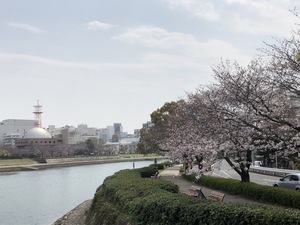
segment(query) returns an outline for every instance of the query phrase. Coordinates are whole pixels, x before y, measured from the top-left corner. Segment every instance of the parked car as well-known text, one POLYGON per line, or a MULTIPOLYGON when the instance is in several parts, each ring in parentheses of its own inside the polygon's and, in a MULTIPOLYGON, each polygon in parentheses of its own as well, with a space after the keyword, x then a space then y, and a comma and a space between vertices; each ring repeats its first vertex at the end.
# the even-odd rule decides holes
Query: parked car
POLYGON ((294 174, 289 174, 281 178, 273 183, 273 187, 280 187, 295 190, 299 190, 300 192, 300 173, 292 173, 294 174))
POLYGON ((260 161, 254 161, 254 166, 257 167, 262 166, 262 162, 260 161))

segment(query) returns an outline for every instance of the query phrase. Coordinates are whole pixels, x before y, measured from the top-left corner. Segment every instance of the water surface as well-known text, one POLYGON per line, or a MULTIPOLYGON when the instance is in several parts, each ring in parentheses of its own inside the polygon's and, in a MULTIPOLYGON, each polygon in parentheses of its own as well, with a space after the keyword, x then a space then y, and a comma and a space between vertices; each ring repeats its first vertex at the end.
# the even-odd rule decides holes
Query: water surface
MULTIPOLYGON (((50 225, 63 215, 84 201, 93 198, 96 190, 107 176, 111 175, 120 170, 133 168, 133 162, 122 162, 118 163, 113 163, 68 167, 44 170, 4 173, 0 173, 0 225, 50 225)), ((141 161, 134 162, 135 168, 147 166, 153 163, 153 161, 141 161)))

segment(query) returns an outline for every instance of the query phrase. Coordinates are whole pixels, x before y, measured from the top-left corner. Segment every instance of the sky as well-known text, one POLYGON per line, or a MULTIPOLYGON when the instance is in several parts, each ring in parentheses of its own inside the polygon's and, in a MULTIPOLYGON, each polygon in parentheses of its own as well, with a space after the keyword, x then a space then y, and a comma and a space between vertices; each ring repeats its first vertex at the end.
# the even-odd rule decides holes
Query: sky
POLYGON ((50 125, 59 127, 85 124, 89 127, 104 128, 115 123, 122 123, 124 132, 133 133, 133 129, 140 129, 143 123, 150 121, 150 114, 167 102, 176 101, 185 97, 187 93, 195 92, 200 85, 207 85, 214 82, 213 78, 212 67, 227 59, 246 65, 259 54, 258 49, 265 47, 264 42, 274 43, 274 37, 287 38, 298 19, 289 11, 300 8, 300 2, 295 0, 125 0, 0 0, 0 121, 7 119, 34 119, 33 111, 38 99, 42 107, 42 126, 46 128, 50 125))

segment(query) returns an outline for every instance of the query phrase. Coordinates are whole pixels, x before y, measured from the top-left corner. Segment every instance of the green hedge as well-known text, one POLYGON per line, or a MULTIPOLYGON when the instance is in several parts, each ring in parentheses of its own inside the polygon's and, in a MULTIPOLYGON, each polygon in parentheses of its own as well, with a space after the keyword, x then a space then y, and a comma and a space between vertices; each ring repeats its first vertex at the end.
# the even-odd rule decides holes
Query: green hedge
MULTIPOLYGON (((220 225, 225 224, 235 225, 250 224, 264 225, 285 224, 300 224, 300 211, 292 209, 279 208, 254 204, 235 204, 220 202, 216 202, 190 197, 183 194, 179 193, 178 186, 168 181, 159 179, 145 178, 141 178, 141 171, 147 170, 143 167, 142 169, 126 170, 119 171, 112 176, 106 178, 95 194, 91 208, 88 214, 87 224, 91 225, 104 223, 98 221, 105 221, 106 224, 112 224, 119 225, 123 224, 140 225, 165 225, 212 224, 216 224, 220 225), (114 216, 109 216, 104 212, 109 212, 111 209, 114 216)), ((149 166, 149 170, 153 169, 149 166)))
POLYGON ((153 167, 158 169, 159 170, 163 170, 165 166, 164 164, 152 164, 148 167, 153 167))
POLYGON ((148 166, 150 167, 145 167, 140 169, 140 174, 142 178, 147 178, 148 176, 148 178, 155 175, 158 171, 158 168, 155 166, 148 166))
POLYGON ((195 179, 195 175, 183 175, 183 177, 198 184, 214 189, 221 190, 229 194, 237 195, 241 195, 250 199, 268 203, 300 209, 300 192, 292 190, 280 188, 275 188, 270 186, 260 185, 255 183, 249 182, 242 182, 238 180, 225 178, 213 177, 204 175, 198 180, 195 179))

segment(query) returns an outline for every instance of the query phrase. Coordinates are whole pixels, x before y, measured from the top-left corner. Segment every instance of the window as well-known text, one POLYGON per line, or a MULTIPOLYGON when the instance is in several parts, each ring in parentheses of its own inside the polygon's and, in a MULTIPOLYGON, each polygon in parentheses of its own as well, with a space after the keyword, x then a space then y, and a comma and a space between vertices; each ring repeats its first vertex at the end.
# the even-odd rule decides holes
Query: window
POLYGON ((299 180, 298 176, 294 175, 291 176, 291 181, 299 181, 299 180))
POLYGON ((284 176, 283 181, 290 181, 291 176, 289 175, 285 177, 284 176))

